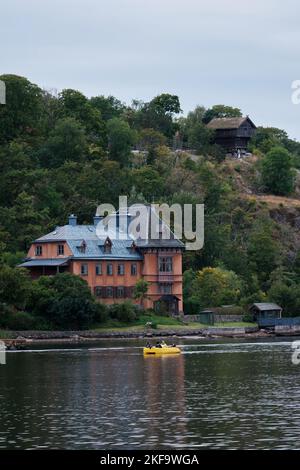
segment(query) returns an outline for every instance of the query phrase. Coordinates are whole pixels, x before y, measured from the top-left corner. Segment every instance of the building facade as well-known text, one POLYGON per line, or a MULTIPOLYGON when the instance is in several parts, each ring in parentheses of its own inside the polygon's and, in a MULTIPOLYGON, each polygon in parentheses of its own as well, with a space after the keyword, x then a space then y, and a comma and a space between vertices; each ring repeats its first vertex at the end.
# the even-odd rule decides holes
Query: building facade
POLYGON ((223 147, 228 152, 235 152, 245 150, 247 149, 249 141, 254 134, 256 127, 249 117, 225 118, 215 118, 210 121, 207 125, 208 128, 215 131, 215 143, 223 147))
POLYGON ((143 307, 158 309, 163 308, 170 314, 180 314, 183 309, 182 284, 182 253, 185 246, 171 233, 170 239, 134 239, 129 235, 120 239, 108 235, 102 236, 97 229, 101 218, 95 216, 93 225, 78 225, 76 216, 71 215, 67 225, 56 227, 55 230, 35 240, 28 251, 27 258, 20 266, 30 269, 32 279, 44 275, 54 275, 61 272, 69 272, 79 276, 86 280, 94 295, 102 302, 106 304, 120 303, 129 298, 134 302, 139 303, 133 297, 133 289, 139 279, 145 279, 149 284, 147 297, 143 302, 143 307))

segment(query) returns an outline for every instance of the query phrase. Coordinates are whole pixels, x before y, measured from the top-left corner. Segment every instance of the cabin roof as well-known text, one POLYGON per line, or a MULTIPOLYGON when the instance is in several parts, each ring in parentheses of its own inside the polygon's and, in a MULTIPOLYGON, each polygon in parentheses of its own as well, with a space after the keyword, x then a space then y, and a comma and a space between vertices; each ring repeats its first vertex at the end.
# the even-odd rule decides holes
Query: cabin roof
POLYGON ((260 311, 277 310, 282 310, 282 308, 278 305, 274 303, 255 303, 251 306, 251 310, 254 307, 258 309, 260 311))
POLYGON ((221 129, 238 129, 246 120, 250 123, 253 128, 257 128, 256 127, 255 125, 248 116, 244 117, 226 118, 215 118, 210 121, 207 125, 208 128, 216 130, 221 129))

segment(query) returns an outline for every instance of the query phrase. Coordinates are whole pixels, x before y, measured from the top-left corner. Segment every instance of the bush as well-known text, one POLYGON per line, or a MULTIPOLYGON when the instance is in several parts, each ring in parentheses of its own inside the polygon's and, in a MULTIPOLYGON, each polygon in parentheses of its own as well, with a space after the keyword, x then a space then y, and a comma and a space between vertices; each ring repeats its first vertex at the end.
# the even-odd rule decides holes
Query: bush
POLYGON ((241 315, 241 317, 244 313, 244 309, 240 306, 236 306, 235 305, 231 306, 226 306, 213 308, 214 313, 221 315, 232 315, 236 316, 237 315, 241 315))
POLYGON ((2 302, 1 304, 0 302, 0 328, 5 328, 7 327, 8 319, 14 312, 14 310, 12 306, 7 305, 7 304, 2 302))
POLYGON ((201 305, 199 300, 192 296, 184 301, 184 313, 190 315, 198 315, 201 309, 201 305))
POLYGON ((2 327, 3 327, 10 330, 30 330, 35 328, 35 318, 31 315, 25 312, 11 312, 5 316, 4 322, 2 322, 2 327))
POLYGON ((94 319, 95 323, 103 323, 106 321, 107 321, 109 314, 107 306, 104 304, 97 302, 96 305, 95 315, 94 319))
POLYGON ((290 153, 285 148, 279 147, 274 147, 267 153, 262 162, 262 181, 267 190, 277 195, 289 195, 294 190, 295 180, 295 173, 292 166, 293 164, 290 153))
POLYGON ((46 331, 50 331, 53 329, 53 325, 43 317, 34 317, 35 322, 34 324, 34 328, 35 330, 46 331))
POLYGON ((113 304, 113 305, 109 307, 109 314, 111 318, 116 319, 121 322, 131 322, 135 320, 137 318, 138 314, 138 310, 130 301, 126 301, 123 303, 117 304, 113 304))
POLYGON ((51 324, 52 328, 67 329, 86 329, 94 322, 97 317, 101 317, 101 308, 92 295, 89 287, 86 282, 77 276, 67 273, 62 273, 52 277, 41 276, 38 280, 33 282, 31 297, 28 302, 29 311, 39 319, 43 318, 47 325, 51 324))
POLYGON ((247 323, 251 323, 254 322, 254 319, 252 314, 248 313, 247 313, 242 317, 242 321, 247 323))

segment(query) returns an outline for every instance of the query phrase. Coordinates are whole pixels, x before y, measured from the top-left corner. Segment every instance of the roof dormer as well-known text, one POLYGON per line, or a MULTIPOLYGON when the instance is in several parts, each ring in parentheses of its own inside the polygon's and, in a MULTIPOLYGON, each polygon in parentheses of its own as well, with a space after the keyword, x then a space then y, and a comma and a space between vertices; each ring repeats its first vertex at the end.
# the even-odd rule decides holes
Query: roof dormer
POLYGON ((80 253, 84 253, 86 252, 87 244, 85 240, 82 240, 81 244, 77 247, 77 248, 80 253))
POLYGON ((111 253, 112 243, 112 242, 109 237, 107 237, 104 243, 104 253, 109 254, 111 253))

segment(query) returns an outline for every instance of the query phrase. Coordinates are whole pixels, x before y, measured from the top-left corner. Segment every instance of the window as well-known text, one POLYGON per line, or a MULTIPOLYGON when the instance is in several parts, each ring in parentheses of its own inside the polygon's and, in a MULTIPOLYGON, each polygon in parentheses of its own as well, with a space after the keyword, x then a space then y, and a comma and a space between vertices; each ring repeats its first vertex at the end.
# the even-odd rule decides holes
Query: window
POLYGON ((168 256, 167 257, 163 257, 159 258, 159 272, 169 273, 172 272, 173 268, 172 257, 168 256))
POLYGON ((88 275, 88 264, 81 264, 81 275, 88 275))
POLYGON ((37 256, 41 256, 42 254, 42 247, 41 245, 37 245, 35 248, 35 255, 37 256))
POLYGON ((94 292, 96 297, 102 297, 102 287, 98 286, 96 286, 94 292))
POLYGON ((107 237, 107 238, 104 244, 104 253, 110 254, 111 252, 112 244, 111 240, 107 237))
POLYGON ((102 275, 102 265, 100 264, 96 264, 95 271, 97 276, 98 275, 102 275))
POLYGON ((131 274, 132 276, 136 276, 137 274, 137 265, 138 264, 135 263, 131 264, 131 274))
POLYGON ((161 294, 172 294, 172 284, 167 283, 163 283, 159 285, 159 289, 161 294))
POLYGON ((81 244, 77 248, 80 253, 85 253, 86 251, 87 245, 84 239, 81 244))
POLYGON ((124 264, 118 264, 118 275, 124 275, 125 273, 125 268, 124 264))
POLYGON ((125 293, 126 295, 126 297, 131 298, 133 297, 134 287, 130 286, 132 287, 126 287, 125 293))
POLYGON ((114 291, 113 287, 107 287, 106 290, 106 294, 108 298, 112 298, 113 296, 114 291))
POLYGON ((110 263, 108 263, 107 266, 107 275, 113 275, 113 265, 110 263))
POLYGON ((60 255, 64 255, 64 245, 60 244, 57 246, 57 254, 60 255))
POLYGON ((118 286, 117 289, 117 296, 118 298, 122 298, 125 297, 125 288, 122 286, 118 286))

